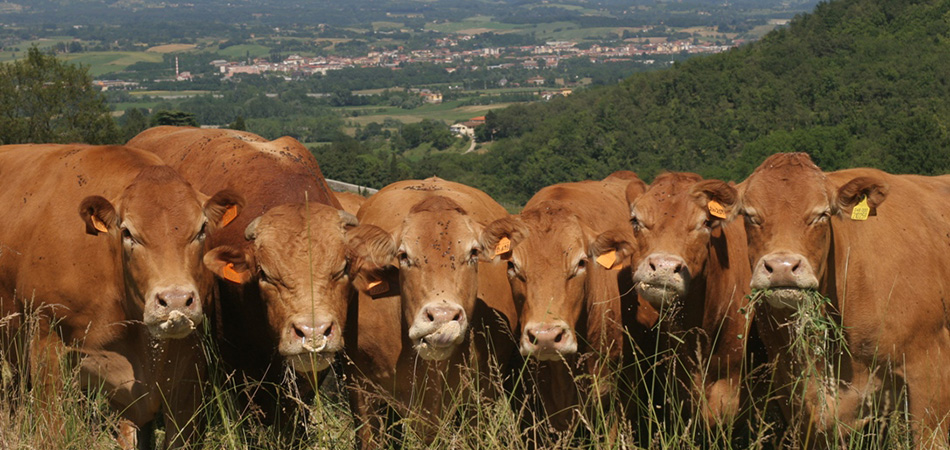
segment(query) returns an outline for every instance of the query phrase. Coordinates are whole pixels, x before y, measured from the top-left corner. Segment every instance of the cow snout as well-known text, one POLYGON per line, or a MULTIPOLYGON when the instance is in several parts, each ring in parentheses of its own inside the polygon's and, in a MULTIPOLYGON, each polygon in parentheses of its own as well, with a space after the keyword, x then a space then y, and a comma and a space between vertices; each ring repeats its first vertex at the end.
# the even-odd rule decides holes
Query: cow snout
POLYGON ((196 290, 188 287, 177 286, 163 289, 156 289, 146 302, 144 313, 144 322, 153 336, 160 339, 176 339, 188 336, 203 319, 201 303, 196 290))
POLYGON ((806 258, 799 254, 783 252, 769 254, 760 258, 754 269, 751 285, 751 289, 764 289, 772 292, 766 299, 772 306, 780 308, 796 307, 804 297, 804 290, 818 289, 818 280, 811 265, 806 258))
POLYGON ((449 357, 457 345, 463 341, 467 330, 468 322, 467 315, 463 308, 457 304, 446 302, 433 302, 424 306, 417 315, 409 331, 409 336, 412 341, 417 352, 423 359, 432 360, 441 360, 449 357))
POLYGON ((654 253, 645 258, 634 273, 634 279, 637 284, 638 293, 654 307, 660 307, 666 303, 673 301, 685 295, 688 289, 690 277, 688 267, 684 259, 676 255, 661 253, 654 253))
POLYGON ((536 358, 543 361, 552 360, 558 360, 563 356, 577 353, 577 343, 574 333, 566 323, 533 323, 526 325, 523 334, 520 349, 523 356, 536 358))
POLYGON ((296 371, 301 372, 321 371, 329 367, 336 353, 342 349, 342 335, 339 325, 333 320, 316 319, 308 315, 300 315, 288 321, 283 332, 279 346, 279 351, 296 371))

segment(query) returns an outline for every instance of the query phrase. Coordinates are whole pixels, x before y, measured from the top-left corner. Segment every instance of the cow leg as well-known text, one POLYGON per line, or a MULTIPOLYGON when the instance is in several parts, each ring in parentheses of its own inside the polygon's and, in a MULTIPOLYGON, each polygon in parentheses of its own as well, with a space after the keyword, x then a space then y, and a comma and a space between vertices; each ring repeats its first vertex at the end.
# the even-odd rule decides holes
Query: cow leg
POLYGON ((909 412, 913 419, 913 427, 917 449, 945 449, 950 448, 948 444, 948 433, 950 433, 950 370, 950 336, 945 334, 932 340, 927 352, 921 352, 920 356, 911 360, 909 355, 904 371, 909 400, 909 412))
POLYGON ((64 387, 63 359, 68 350, 65 345, 54 332, 45 327, 40 327, 30 339, 29 359, 30 363, 30 379, 33 391, 42 420, 45 425, 39 428, 47 430, 42 435, 38 448, 56 448, 60 446, 56 444, 57 438, 64 436, 64 424, 58 407, 61 393, 64 387))
POLYGON ((203 382, 206 372, 206 368, 199 337, 194 337, 167 343, 168 351, 180 355, 193 355, 194 359, 187 358, 171 367, 166 367, 159 384, 163 397, 166 401, 164 407, 165 433, 164 448, 186 448, 200 439, 204 424, 203 417, 200 413, 203 396, 203 382))
POLYGON ((366 391, 366 388, 358 383, 354 383, 349 390, 350 407, 357 425, 356 434, 357 448, 364 449, 373 449, 385 447, 386 405, 381 399, 376 398, 366 391))

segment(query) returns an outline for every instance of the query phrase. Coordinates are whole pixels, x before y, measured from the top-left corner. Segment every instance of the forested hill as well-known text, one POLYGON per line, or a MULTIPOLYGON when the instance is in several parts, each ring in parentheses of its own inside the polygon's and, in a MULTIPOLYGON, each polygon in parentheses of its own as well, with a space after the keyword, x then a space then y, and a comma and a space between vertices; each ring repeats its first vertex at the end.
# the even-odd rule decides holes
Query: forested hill
POLYGON ((537 189, 556 182, 602 177, 616 169, 632 169, 648 180, 662 169, 689 171, 729 180, 742 180, 770 153, 785 151, 806 151, 826 170, 855 166, 873 166, 897 173, 942 174, 950 170, 950 1, 866 0, 839 0, 819 5, 813 13, 796 18, 788 27, 771 33, 761 41, 714 56, 692 59, 669 70, 636 75, 615 86, 584 92, 548 104, 515 107, 489 114, 487 125, 496 131, 491 152, 476 159, 458 158, 421 168, 479 186, 506 202, 521 204, 537 189))

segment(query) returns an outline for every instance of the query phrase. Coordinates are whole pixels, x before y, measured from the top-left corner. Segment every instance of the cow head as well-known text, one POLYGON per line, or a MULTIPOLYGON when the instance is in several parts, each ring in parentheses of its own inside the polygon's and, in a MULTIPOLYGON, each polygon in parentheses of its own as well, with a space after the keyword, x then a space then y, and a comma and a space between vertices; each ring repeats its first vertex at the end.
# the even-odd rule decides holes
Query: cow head
POLYGON ((773 293, 766 299, 774 308, 796 307, 804 297, 804 290, 816 289, 826 272, 832 237, 832 217, 846 214, 865 197, 872 211, 886 199, 888 188, 884 181, 869 177, 857 177, 839 187, 834 186, 805 153, 780 153, 767 158, 740 187, 741 213, 744 217, 749 246, 749 255, 753 270, 751 289, 768 289, 773 293))
POLYGON ((643 195, 628 194, 631 210, 631 222, 635 238, 636 254, 639 259, 633 262, 634 271, 633 276, 639 294, 656 308, 660 308, 668 302, 680 299, 686 295, 691 280, 704 270, 709 251, 710 238, 712 230, 721 226, 731 215, 737 200, 737 193, 734 188, 719 180, 704 180, 696 174, 682 173, 665 173, 658 176, 643 195))
POLYGON ((465 339, 475 305, 477 290, 477 272, 482 248, 480 241, 482 227, 472 219, 462 207, 448 197, 434 196, 422 201, 412 207, 397 231, 390 233, 372 225, 359 225, 349 239, 348 250, 358 264, 356 287, 368 293, 385 286, 394 290, 397 283, 402 306, 403 319, 408 325, 408 337, 420 357, 427 360, 442 360, 448 358, 465 339))
POLYGON ((89 196, 81 202, 79 210, 89 235, 105 234, 112 240, 117 258, 121 261, 122 275, 128 298, 132 300, 133 317, 142 317, 152 336, 161 339, 187 337, 202 320, 204 303, 210 301, 213 280, 201 265, 207 234, 232 221, 243 204, 243 198, 230 191, 221 191, 209 199, 196 191, 170 167, 152 166, 144 169, 113 203, 100 196, 89 196))
POLYGON ((632 248, 619 230, 597 234, 557 202, 542 202, 529 211, 497 220, 486 228, 483 245, 489 250, 506 244, 510 249, 501 248, 494 252, 507 262, 509 279, 515 301, 521 308, 520 315, 521 330, 520 353, 543 360, 555 360, 578 352, 577 329, 587 305, 591 272, 617 267, 631 254, 632 248))
POLYGON ((348 264, 344 247, 346 230, 357 225, 356 218, 350 214, 320 203, 279 205, 250 222, 244 234, 250 245, 241 250, 228 246, 216 247, 203 258, 206 266, 221 278, 234 283, 256 283, 267 310, 270 327, 278 338, 278 352, 298 373, 325 370, 343 347, 343 325, 346 321, 350 282, 348 264))

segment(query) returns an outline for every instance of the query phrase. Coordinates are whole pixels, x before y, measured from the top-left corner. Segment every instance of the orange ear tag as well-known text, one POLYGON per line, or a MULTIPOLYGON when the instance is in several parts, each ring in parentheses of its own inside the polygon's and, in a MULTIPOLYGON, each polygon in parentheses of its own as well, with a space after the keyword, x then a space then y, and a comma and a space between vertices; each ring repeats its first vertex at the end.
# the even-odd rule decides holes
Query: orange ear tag
POLYGON ((382 280, 376 280, 371 282, 367 286, 367 293, 372 296, 375 296, 387 293, 390 289, 388 283, 382 280))
POLYGON ((230 223, 236 218, 238 214, 238 210, 237 205, 230 205, 226 210, 222 217, 220 225, 222 228, 230 223))
POLYGON ((227 280, 239 284, 243 284, 243 278, 241 274, 234 269, 234 263, 229 263, 221 269, 221 276, 227 280))
POLYGON ((724 207, 719 203, 713 200, 710 200, 707 205, 708 210, 711 215, 722 219, 728 218, 724 207))
POLYGON ((99 231, 103 233, 107 233, 108 229, 106 225, 98 218, 94 215, 91 215, 90 218, 94 228, 99 231))
POLYGON ((607 269, 611 269, 617 260, 617 255, 615 249, 610 251, 602 254, 596 258, 596 262, 602 266, 607 269))
POLYGON ((507 237, 502 237, 496 245, 495 250, 494 256, 498 256, 507 253, 511 250, 511 240, 507 237))
POLYGON ((860 202, 853 208, 851 216, 851 220, 862 221, 867 220, 869 216, 870 212, 870 208, 868 204, 867 196, 864 196, 860 202))

